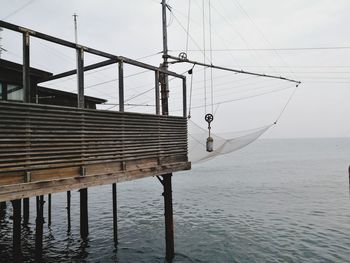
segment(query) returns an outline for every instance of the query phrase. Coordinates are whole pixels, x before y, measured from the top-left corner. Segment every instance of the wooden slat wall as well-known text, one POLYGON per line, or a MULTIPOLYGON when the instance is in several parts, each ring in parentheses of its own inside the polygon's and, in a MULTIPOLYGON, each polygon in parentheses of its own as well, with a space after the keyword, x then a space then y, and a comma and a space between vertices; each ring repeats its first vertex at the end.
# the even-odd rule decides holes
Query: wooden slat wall
POLYGON ((123 162, 139 160, 150 158, 156 158, 160 163, 165 162, 187 161, 187 118, 144 114, 80 109, 43 105, 6 102, 0 102, 0 173, 14 173, 14 177, 18 172, 67 167, 76 167, 94 164, 114 162, 123 162))

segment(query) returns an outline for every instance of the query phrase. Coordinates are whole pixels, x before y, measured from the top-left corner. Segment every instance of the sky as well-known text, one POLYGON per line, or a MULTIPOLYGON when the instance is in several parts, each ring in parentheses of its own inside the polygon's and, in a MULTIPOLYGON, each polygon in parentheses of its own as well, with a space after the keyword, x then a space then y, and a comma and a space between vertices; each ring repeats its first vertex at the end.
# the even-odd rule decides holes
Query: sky
MULTIPOLYGON (((213 113, 212 131, 219 133, 252 129, 278 122, 263 136, 267 138, 350 137, 350 124, 348 115, 350 111, 350 36, 348 32, 350 2, 346 0, 297 0, 291 1, 263 0, 169 0, 168 4, 171 8, 167 21, 169 53, 174 56, 186 51, 188 59, 226 67, 291 78, 303 82, 297 89, 293 83, 194 66, 192 75, 186 73, 193 65, 183 63, 170 66, 170 70, 187 75, 188 100, 191 105, 191 119, 199 125, 205 127, 204 114, 213 113)), ((73 13, 78 14, 78 42, 83 45, 134 59, 157 66, 161 63, 162 37, 160 0, 68 0, 1 0, 0 19, 74 42, 73 13)), ((154 74, 135 67, 125 66, 125 97, 128 104, 125 110, 154 113, 154 74)), ((31 66, 52 72, 58 73, 75 68, 75 51, 32 38, 31 43, 31 66)), ((85 80, 86 94, 107 99, 109 103, 100 108, 115 110, 118 99, 117 67, 113 65, 87 74, 85 80)), ((1 32, 4 59, 21 62, 21 35, 5 30, 1 32)), ((182 100, 179 80, 170 80, 170 114, 181 115, 182 100)), ((73 77, 44 84, 49 87, 75 92, 77 80, 73 77)), ((104 60, 88 53, 85 57, 87 64, 104 60)))

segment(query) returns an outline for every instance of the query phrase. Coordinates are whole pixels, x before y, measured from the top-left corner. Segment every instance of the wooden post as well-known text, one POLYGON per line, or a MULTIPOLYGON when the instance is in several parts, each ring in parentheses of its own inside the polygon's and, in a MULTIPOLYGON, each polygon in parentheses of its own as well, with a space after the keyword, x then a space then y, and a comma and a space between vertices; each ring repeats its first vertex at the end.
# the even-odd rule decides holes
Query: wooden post
POLYGON ((24 225, 28 225, 29 219, 29 209, 30 203, 29 198, 24 198, 23 201, 23 223, 24 225))
POLYGON ((173 214, 172 193, 172 174, 162 175, 163 179, 163 186, 164 190, 163 194, 164 200, 165 230, 166 248, 166 258, 169 262, 173 259, 174 255, 174 242, 173 221, 173 214))
MULTIPOLYGON (((82 47, 81 49, 77 49, 77 60, 78 90, 78 108, 83 109, 85 108, 84 85, 84 51, 82 47)), ((86 188, 78 190, 80 191, 80 233, 82 238, 85 239, 87 238, 88 234, 88 192, 87 188, 86 188)), ((81 175, 85 177, 85 170, 83 166, 81 175)), ((82 150, 83 152, 84 145, 82 145, 82 150)))
MULTIPOLYGON (((164 198, 165 220, 165 227, 166 249, 166 258, 169 262, 173 259, 174 255, 174 243, 173 220, 172 192, 172 187, 171 180, 172 174, 162 175, 163 179, 162 182, 164 190, 163 194, 164 198)), ((167 18, 166 13, 167 7, 166 0, 162 0, 162 19, 163 41, 163 62, 161 66, 162 70, 168 70, 168 60, 167 27, 167 18)), ((162 115, 169 115, 168 101, 169 93, 169 88, 168 75, 163 72, 160 76, 161 89, 162 111, 162 115)))
POLYGON ((18 259, 21 253, 21 201, 19 198, 18 200, 14 200, 12 201, 13 209, 13 251, 14 259, 18 259))
POLYGON ((155 71, 155 99, 156 115, 159 115, 160 113, 160 106, 159 89, 159 71, 155 71))
POLYGON ((67 233, 70 233, 71 229, 71 191, 67 191, 67 208, 66 206, 67 210, 67 233))
MULTIPOLYGON (((30 73, 30 39, 29 32, 24 32, 23 35, 23 57, 22 76, 22 81, 24 96, 24 102, 29 103, 31 102, 32 98, 31 94, 30 73)), ((23 202, 23 224, 27 226, 29 219, 29 199, 24 197, 23 202)))
POLYGON ((118 63, 119 87, 119 111, 124 112, 124 76, 123 61, 121 61, 118 63))
POLYGON ((24 101, 26 102, 30 102, 31 100, 30 78, 30 48, 29 44, 30 40, 29 32, 24 32, 23 35, 23 70, 22 68, 23 74, 23 84, 24 94, 24 101))
POLYGON ((48 225, 50 228, 51 224, 51 194, 48 194, 48 225))
POLYGON ((113 207, 113 225, 114 243, 115 247, 117 247, 118 241, 118 230, 117 213, 117 185, 118 184, 114 183, 112 185, 112 189, 113 207))
POLYGON ((84 189, 80 189, 80 232, 82 240, 87 238, 89 233, 88 226, 88 193, 86 188, 84 189))
POLYGON ((6 213, 6 202, 0 202, 0 220, 4 218, 6 213))
POLYGON ((43 236, 44 213, 44 197, 42 194, 39 198, 39 196, 36 197, 37 215, 36 221, 35 240, 35 256, 37 261, 41 261, 40 260, 42 257, 43 236))

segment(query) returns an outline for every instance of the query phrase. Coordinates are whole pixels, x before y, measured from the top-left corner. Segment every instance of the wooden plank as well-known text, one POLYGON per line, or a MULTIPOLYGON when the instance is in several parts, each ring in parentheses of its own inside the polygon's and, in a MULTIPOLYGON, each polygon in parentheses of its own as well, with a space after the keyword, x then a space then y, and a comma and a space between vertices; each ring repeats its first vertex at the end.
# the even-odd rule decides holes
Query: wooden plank
POLYGON ((0 202, 10 200, 26 198, 52 193, 68 191, 69 190, 85 188, 118 182, 118 183, 142 178, 146 177, 159 175, 177 171, 189 170, 191 166, 189 162, 172 164, 155 167, 145 168, 141 170, 135 170, 123 171, 115 173, 107 174, 85 176, 70 178, 66 178, 54 180, 29 183, 20 184, 5 186, 0 186, 0 202))

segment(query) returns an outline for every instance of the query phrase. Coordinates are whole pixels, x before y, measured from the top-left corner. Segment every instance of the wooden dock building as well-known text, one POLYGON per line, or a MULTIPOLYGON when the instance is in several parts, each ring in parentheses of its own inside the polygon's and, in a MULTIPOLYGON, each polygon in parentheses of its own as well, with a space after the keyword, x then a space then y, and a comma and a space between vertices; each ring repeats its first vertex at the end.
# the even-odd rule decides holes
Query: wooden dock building
MULTIPOLYGON (((114 55, 74 43, 0 20, 0 27, 22 34, 23 44, 23 65, 1 60, 0 70, 0 211, 6 207, 6 201, 11 201, 13 208, 13 247, 15 256, 21 256, 21 224, 27 222, 30 214, 29 207, 29 200, 35 200, 37 209, 36 214, 36 245, 39 257, 41 256, 44 196, 48 195, 47 209, 51 210, 51 193, 67 192, 68 222, 70 222, 70 190, 80 189, 80 230, 82 238, 86 238, 89 232, 88 225, 88 187, 110 184, 113 190, 113 206, 111 210, 114 239, 117 245, 117 214, 116 183, 152 176, 157 176, 163 186, 164 205, 165 209, 166 258, 170 260, 174 254, 172 195, 171 177, 173 172, 191 169, 187 155, 186 80, 184 76, 167 70, 164 66, 156 67, 124 57, 114 55), (124 112, 124 64, 128 64, 154 72, 155 114, 124 112), (50 73, 30 67, 30 38, 37 38, 76 50, 77 56, 77 68, 69 71, 54 75, 50 73), (106 66, 114 63, 118 64, 118 76, 119 82, 115 89, 119 91, 119 111, 98 110, 95 105, 105 102, 100 99, 84 96, 84 72, 106 66), (183 116, 168 116, 168 91, 167 80, 168 76, 178 78, 182 81, 183 95, 183 116), (69 76, 78 75, 78 94, 72 94, 43 87, 40 83, 69 76), (104 61, 89 65, 84 65, 84 53, 93 54, 104 58, 104 61)), ((51 223, 50 215, 47 223, 51 223)))

